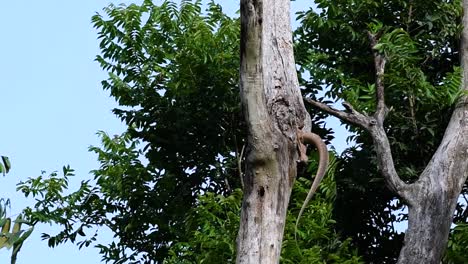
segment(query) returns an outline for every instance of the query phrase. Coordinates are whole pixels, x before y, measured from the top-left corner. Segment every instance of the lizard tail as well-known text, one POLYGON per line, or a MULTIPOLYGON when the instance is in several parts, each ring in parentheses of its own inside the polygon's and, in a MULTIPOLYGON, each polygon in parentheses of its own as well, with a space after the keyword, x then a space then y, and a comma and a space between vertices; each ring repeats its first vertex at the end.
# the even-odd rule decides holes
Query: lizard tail
POLYGON ((314 180, 312 185, 302 206, 298 215, 295 226, 295 231, 294 236, 297 241, 297 233, 299 221, 304 211, 317 189, 327 170, 329 163, 329 156, 327 148, 325 144, 317 134, 311 133, 301 133, 300 137, 302 142, 308 144, 313 144, 318 149, 319 157, 319 163, 317 172, 314 180))

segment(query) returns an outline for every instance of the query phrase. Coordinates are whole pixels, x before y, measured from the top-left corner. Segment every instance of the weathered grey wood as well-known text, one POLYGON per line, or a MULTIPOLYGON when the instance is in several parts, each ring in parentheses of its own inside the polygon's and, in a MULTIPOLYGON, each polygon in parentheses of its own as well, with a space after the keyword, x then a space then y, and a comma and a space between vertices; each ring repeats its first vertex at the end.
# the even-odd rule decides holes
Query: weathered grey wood
MULTIPOLYGON (((412 264, 416 263, 433 264, 439 264, 445 250, 457 200, 464 184, 468 177, 468 96, 462 96, 457 102, 441 143, 428 165, 415 183, 407 184, 400 179, 395 169, 388 139, 384 129, 384 121, 387 111, 384 99, 384 87, 383 76, 385 61, 381 55, 374 51, 375 69, 376 67, 377 111, 372 117, 358 112, 349 104, 344 104, 346 111, 337 110, 317 101, 306 100, 315 107, 348 122, 359 126, 369 131, 375 145, 379 169, 384 177, 388 187, 397 194, 405 201, 409 208, 408 221, 408 228, 405 234, 404 245, 400 253, 398 261, 399 264, 412 264)), ((468 90, 468 0, 463 0, 463 7, 464 13, 461 46, 461 63, 463 71, 463 76, 461 89, 468 90)), ((369 33, 372 48, 377 42, 377 38, 369 33)))
POLYGON ((306 124, 310 119, 305 109, 298 85, 293 52, 289 10, 289 0, 241 0, 241 59, 240 80, 242 105, 248 128, 248 145, 246 155, 246 170, 244 178, 244 196, 241 215, 241 223, 237 241, 237 263, 254 264, 278 263, 280 254, 287 208, 292 188, 296 175, 296 163, 298 159, 297 130, 307 126, 310 130, 310 124, 306 124))
MULTIPOLYGON (((453 215, 459 195, 468 176, 468 96, 462 96, 456 105, 441 143, 431 160, 417 182, 413 186, 411 194, 408 198, 409 208, 408 228, 405 234, 404 244, 398 260, 398 264, 415 263, 439 263, 446 247, 453 215)), ((461 89, 468 90, 468 0, 463 0, 463 7, 464 14, 463 21, 464 28, 461 37, 461 64, 463 72, 461 89)))

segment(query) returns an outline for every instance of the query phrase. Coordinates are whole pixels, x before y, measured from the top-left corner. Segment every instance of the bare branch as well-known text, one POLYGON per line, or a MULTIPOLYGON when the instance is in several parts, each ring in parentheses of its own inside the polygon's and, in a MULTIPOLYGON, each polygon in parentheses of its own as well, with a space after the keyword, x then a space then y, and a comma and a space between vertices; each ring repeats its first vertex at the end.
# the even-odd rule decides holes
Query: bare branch
POLYGON ((307 98, 304 100, 316 108, 321 110, 334 116, 345 122, 359 126, 367 130, 371 135, 376 148, 378 165, 381 172, 387 184, 390 189, 408 202, 409 202, 408 193, 409 186, 400 179, 395 169, 389 141, 384 129, 383 124, 378 123, 376 119, 365 115, 357 111, 347 102, 342 104, 346 108, 346 112, 331 107, 323 103, 307 98))
POLYGON ((385 104, 384 81, 384 75, 386 60, 384 56, 374 49, 374 46, 377 45, 379 36, 375 34, 368 32, 368 37, 370 41, 374 59, 374 64, 376 72, 376 96, 377 104, 375 116, 377 120, 380 124, 383 124, 385 118, 387 113, 388 113, 388 109, 385 104))
POLYGON ((376 150, 377 158, 379 169, 384 177, 388 187, 408 202, 410 202, 408 189, 411 187, 401 180, 397 173, 395 168, 388 138, 383 125, 386 116, 389 110, 385 104, 385 95, 384 76, 386 60, 384 56, 374 49, 377 44, 381 33, 375 34, 368 32, 368 36, 373 54, 375 71, 376 71, 376 97, 377 103, 376 108, 376 112, 374 113, 375 121, 374 125, 370 127, 369 131, 373 139, 376 150))
POLYGON ((397 194, 402 198, 409 204, 411 204, 410 189, 411 186, 402 181, 398 175, 394 163, 390 145, 387 135, 384 129, 380 124, 376 124, 375 126, 371 126, 369 131, 372 137, 376 152, 376 156, 379 169, 383 176, 388 186, 393 192, 397 194))
POLYGON ((304 100, 316 108, 321 110, 338 118, 343 121, 351 124, 356 125, 368 130, 370 125, 372 125, 372 121, 371 118, 355 110, 349 103, 345 102, 342 104, 347 111, 342 111, 334 108, 328 105, 314 100, 310 98, 304 98, 304 100))
POLYGON ((377 44, 381 33, 375 34, 368 32, 368 36, 370 41, 373 53, 375 70, 376 70, 376 98, 377 102, 376 111, 373 116, 368 116, 356 111, 348 102, 342 103, 347 111, 340 111, 320 102, 307 98, 306 101, 316 108, 332 115, 344 121, 361 127, 367 130, 372 136, 376 151, 378 166, 388 186, 391 190, 409 203, 411 203, 410 190, 411 185, 407 184, 401 180, 395 168, 392 155, 389 141, 383 125, 386 116, 389 111, 385 104, 384 83, 384 73, 386 60, 383 55, 372 48, 377 44))
POLYGON ((224 180, 227 192, 229 193, 232 192, 232 189, 229 183, 228 178, 224 178, 224 180))

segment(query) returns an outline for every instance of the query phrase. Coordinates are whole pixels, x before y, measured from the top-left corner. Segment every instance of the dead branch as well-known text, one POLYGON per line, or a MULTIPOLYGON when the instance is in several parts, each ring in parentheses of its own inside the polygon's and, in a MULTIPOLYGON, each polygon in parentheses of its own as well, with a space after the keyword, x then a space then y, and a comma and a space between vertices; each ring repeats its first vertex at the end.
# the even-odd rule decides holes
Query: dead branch
POLYGON ((368 34, 373 54, 376 73, 376 111, 372 116, 368 116, 355 110, 349 103, 342 103, 346 111, 338 110, 320 102, 307 98, 306 101, 316 108, 334 116, 345 122, 364 128, 371 134, 375 147, 377 156, 378 166, 389 188, 410 204, 409 189, 411 186, 401 180, 395 168, 391 151, 390 144, 383 125, 386 116, 389 111, 385 103, 384 77, 386 58, 373 48, 378 42, 379 34, 371 34, 369 31, 368 34))
POLYGON ((385 104, 384 80, 384 76, 386 60, 384 56, 374 49, 375 45, 377 45, 379 36, 368 32, 368 37, 370 41, 371 47, 373 53, 375 72, 376 70, 376 95, 377 105, 375 115, 376 120, 381 124, 383 124, 385 118, 388 112, 388 109, 385 104))

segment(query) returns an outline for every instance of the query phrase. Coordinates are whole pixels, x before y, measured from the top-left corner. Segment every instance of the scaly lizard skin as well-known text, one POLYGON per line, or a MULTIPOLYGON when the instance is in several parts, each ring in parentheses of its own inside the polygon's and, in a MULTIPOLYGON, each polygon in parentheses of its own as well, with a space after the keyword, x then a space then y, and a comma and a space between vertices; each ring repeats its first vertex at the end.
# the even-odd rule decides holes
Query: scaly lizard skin
MULTIPOLYGON (((299 221, 306 207, 310 201, 317 189, 327 170, 329 163, 329 156, 327 148, 325 144, 317 134, 311 133, 306 133, 300 130, 298 132, 298 136, 301 143, 309 144, 313 144, 317 147, 319 154, 319 163, 317 172, 313 183, 301 208, 298 216, 296 221, 295 230, 295 238, 297 232, 299 221)), ((299 146, 300 150, 300 159, 306 161, 307 157, 305 153, 305 146, 301 145, 303 146, 299 146)))

